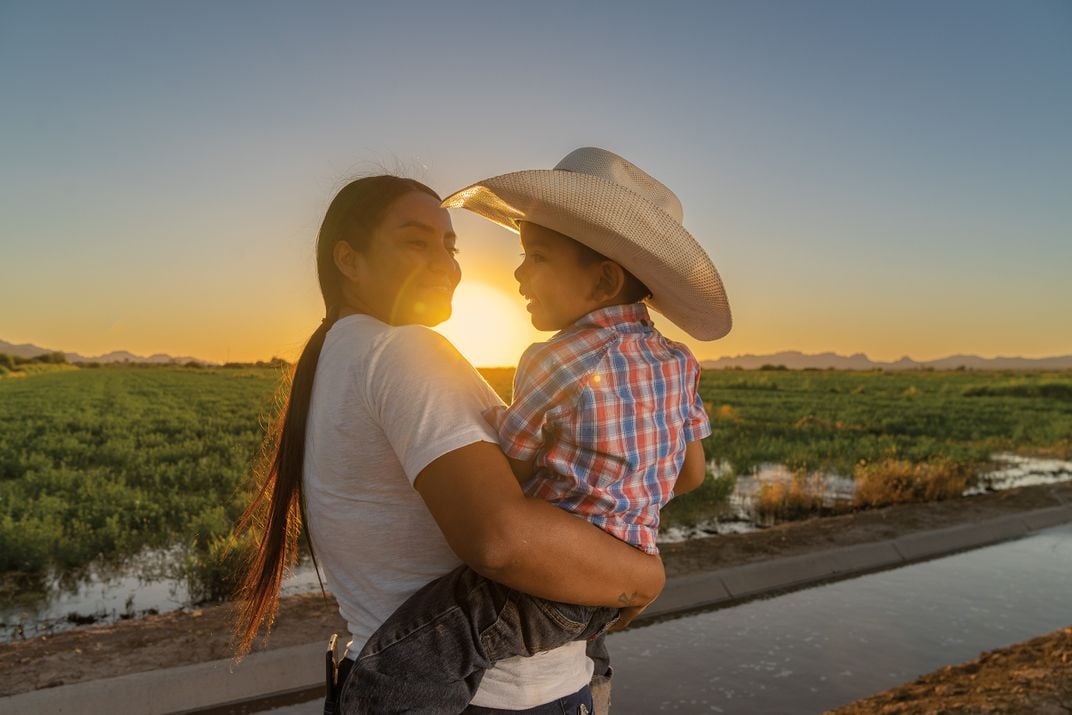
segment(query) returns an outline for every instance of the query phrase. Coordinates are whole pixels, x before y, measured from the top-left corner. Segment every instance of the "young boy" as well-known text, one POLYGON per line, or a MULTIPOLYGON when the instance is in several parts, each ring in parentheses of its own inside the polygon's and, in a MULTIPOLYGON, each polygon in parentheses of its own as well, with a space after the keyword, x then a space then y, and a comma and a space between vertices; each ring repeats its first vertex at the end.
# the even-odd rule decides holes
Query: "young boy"
POLYGON ((711 433, 698 391, 699 365, 685 346, 668 341, 653 327, 642 301, 651 291, 622 266, 581 243, 551 229, 525 221, 519 227, 525 260, 514 273, 536 329, 561 331, 548 342, 533 344, 522 357, 515 376, 513 401, 510 407, 493 408, 486 415, 500 436, 500 445, 529 496, 540 497, 583 517, 617 537, 651 554, 659 553, 656 544, 660 508, 674 495, 698 488, 706 473, 701 439, 711 433))
MULTIPOLYGON (((517 368, 512 406, 489 409, 486 416, 526 493, 552 502, 646 552, 655 554, 660 509, 672 496, 698 487, 706 474, 701 439, 711 433, 698 391, 699 364, 686 347, 665 339, 651 324, 643 299, 697 339, 714 340, 729 331, 731 318, 720 278, 707 255, 681 225, 681 206, 670 190, 622 158, 602 149, 577 149, 550 171, 518 172, 483 181, 446 199, 446 207, 463 207, 520 232, 525 259, 514 273, 536 328, 559 331, 550 341, 529 347, 517 368)), ((608 670, 601 637, 619 616, 618 610, 545 601, 504 587, 462 567, 417 592, 391 616, 360 653, 352 671, 361 712, 409 711, 461 712, 470 701, 486 668, 505 657, 536 654, 578 639, 596 640, 591 650, 599 676, 608 670), (449 627, 436 614, 457 613, 449 627)))

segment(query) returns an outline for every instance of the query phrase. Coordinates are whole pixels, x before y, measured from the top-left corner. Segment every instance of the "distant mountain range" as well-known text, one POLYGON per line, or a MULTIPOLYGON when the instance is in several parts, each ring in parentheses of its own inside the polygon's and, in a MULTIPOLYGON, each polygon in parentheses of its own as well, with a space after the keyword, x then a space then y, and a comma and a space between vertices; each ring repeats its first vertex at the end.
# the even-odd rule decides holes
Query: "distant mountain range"
MULTIPOLYGON (((830 352, 807 354, 797 351, 786 351, 762 356, 749 354, 702 361, 703 368, 714 369, 733 368, 756 369, 766 366, 783 366, 789 369, 818 369, 863 370, 878 369, 895 370, 928 368, 946 370, 960 368, 986 370, 1057 370, 1072 369, 1072 355, 1043 358, 1002 357, 984 358, 972 355, 955 355, 940 359, 920 362, 907 357, 891 362, 875 362, 860 352, 847 357, 830 352)), ((87 362, 110 363, 121 362, 165 364, 195 362, 206 364, 211 362, 188 356, 176 357, 165 354, 156 354, 146 357, 123 351, 115 351, 99 356, 85 356, 70 352, 64 353, 68 362, 87 362)), ((0 352, 27 358, 56 351, 29 344, 13 344, 0 340, 0 352)))
POLYGON ((0 352, 24 358, 30 358, 47 353, 58 352, 63 352, 68 362, 86 362, 109 363, 123 362, 165 364, 195 362, 206 364, 211 364, 202 359, 186 356, 176 357, 164 354, 155 354, 147 357, 134 354, 127 351, 114 351, 98 356, 85 356, 75 353, 49 349, 30 344, 13 344, 0 340, 0 352))
POLYGON ((847 357, 829 352, 814 354, 805 354, 798 351, 786 351, 768 355, 743 355, 703 361, 702 367, 712 369, 739 367, 745 369, 755 369, 765 366, 783 366, 789 369, 820 369, 865 370, 875 369, 896 370, 930 368, 938 370, 946 370, 960 368, 984 370, 1055 370, 1072 369, 1072 355, 1044 358, 1003 357, 985 358, 972 355, 955 355, 940 359, 920 362, 907 357, 891 362, 875 362, 860 352, 847 357))

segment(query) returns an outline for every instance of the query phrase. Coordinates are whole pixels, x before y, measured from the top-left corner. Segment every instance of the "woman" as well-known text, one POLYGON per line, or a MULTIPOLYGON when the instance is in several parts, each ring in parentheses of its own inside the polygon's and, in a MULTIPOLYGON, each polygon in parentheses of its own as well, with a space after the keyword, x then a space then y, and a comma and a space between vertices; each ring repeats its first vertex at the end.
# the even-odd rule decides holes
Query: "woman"
MULTIPOLYGON (((642 606, 658 595, 664 580, 661 562, 544 502, 524 497, 481 412, 499 399, 447 341, 427 328, 450 317, 452 295, 460 277, 451 222, 436 193, 418 182, 387 175, 356 180, 342 189, 328 208, 318 239, 316 264, 327 316, 310 339, 295 368, 289 402, 275 435, 276 449, 261 490, 243 520, 247 526, 266 511, 259 549, 246 580, 239 629, 241 650, 247 650, 260 625, 275 612, 280 582, 300 528, 303 497, 311 543, 353 637, 348 653, 355 656, 371 634, 415 590, 463 562, 481 574, 516 589, 549 599, 598 606, 642 606)), ((529 658, 504 660, 486 673, 470 710, 505 709, 536 712, 591 701, 587 686, 593 670, 580 642, 529 658)))

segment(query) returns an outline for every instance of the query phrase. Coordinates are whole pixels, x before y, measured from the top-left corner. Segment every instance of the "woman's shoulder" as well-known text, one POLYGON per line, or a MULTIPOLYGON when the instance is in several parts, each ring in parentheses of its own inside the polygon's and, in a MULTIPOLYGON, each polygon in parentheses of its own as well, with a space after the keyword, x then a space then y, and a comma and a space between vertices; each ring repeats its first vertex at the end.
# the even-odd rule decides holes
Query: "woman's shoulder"
POLYGON ((455 386, 472 389, 471 384, 483 383, 483 378, 446 338, 430 328, 419 325, 390 326, 367 316, 347 316, 332 330, 329 362, 349 371, 368 394, 385 391, 402 392, 443 391, 446 387, 455 386))
POLYGON ((395 357, 410 355, 424 355, 430 357, 437 354, 460 355, 451 343, 443 336, 430 328, 420 325, 391 326, 367 315, 351 315, 338 320, 329 333, 328 342, 352 355, 363 354, 371 358, 382 353, 395 357))
POLYGON ((391 326, 379 336, 373 350, 382 358, 405 361, 415 360, 426 364, 430 362, 442 362, 470 367, 467 361, 447 338, 430 328, 420 325, 405 325, 401 326, 391 326))
POLYGON ((370 369, 408 375, 421 384, 440 384, 444 381, 482 380, 476 370, 448 339, 430 328, 419 325, 393 326, 379 336, 369 355, 370 369))

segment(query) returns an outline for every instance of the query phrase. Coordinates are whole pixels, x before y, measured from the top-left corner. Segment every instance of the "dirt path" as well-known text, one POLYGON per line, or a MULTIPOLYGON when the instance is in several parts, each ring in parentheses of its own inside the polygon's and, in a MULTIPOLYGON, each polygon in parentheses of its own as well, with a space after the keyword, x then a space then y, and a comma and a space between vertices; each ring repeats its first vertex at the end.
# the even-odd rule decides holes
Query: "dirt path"
POLYGON ((1013 646, 985 653, 971 662, 943 668, 902 686, 883 692, 834 711, 838 715, 938 715, 944 713, 1030 713, 1034 715, 1066 715, 1072 712, 1072 627, 1013 646))
MULTIPOLYGON (((176 612, 103 626, 88 627, 0 646, 0 696, 94 679, 226 658, 232 655, 230 640, 231 607, 226 604, 182 612, 176 612)), ((840 546, 884 540, 912 532, 947 527, 1044 507, 1072 504, 1072 483, 1033 487, 945 502, 901 506, 785 524, 756 533, 711 537, 661 547, 669 576, 840 546)), ((256 651, 324 640, 333 632, 346 632, 334 602, 317 593, 285 598, 270 638, 257 644, 256 651)), ((1053 648, 1032 646, 1027 655, 1039 653, 1067 665, 1072 658, 1067 631, 1052 636, 1057 644, 1053 648)), ((963 676, 947 668, 933 675, 939 682, 923 685, 903 697, 937 696, 939 683, 960 683, 963 676)), ((1029 677, 1019 660, 991 657, 992 667, 1005 670, 1006 677, 1029 677)), ((909 701, 920 706, 880 712, 942 712, 941 708, 928 711, 919 700, 889 701, 899 707, 909 701)), ((1072 665, 1049 672, 1064 672, 1065 683, 1072 689, 1072 665)), ((963 711, 951 705, 946 711, 963 711)), ((1020 712, 1000 709, 991 712, 1020 712)))

